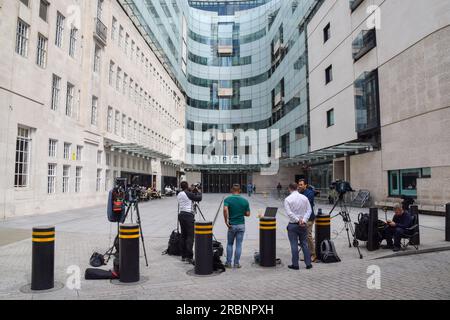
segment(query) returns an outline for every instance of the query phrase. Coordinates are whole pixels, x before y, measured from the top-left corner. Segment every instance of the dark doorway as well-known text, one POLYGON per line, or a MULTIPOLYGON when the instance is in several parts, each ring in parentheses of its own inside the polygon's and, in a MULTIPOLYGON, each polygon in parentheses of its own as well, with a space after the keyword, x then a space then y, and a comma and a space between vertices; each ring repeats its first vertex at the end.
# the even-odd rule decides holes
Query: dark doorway
POLYGON ((242 191, 246 193, 246 187, 248 179, 248 174, 237 174, 233 173, 227 174, 202 173, 202 187, 204 193, 229 193, 233 185, 237 184, 241 185, 242 191))

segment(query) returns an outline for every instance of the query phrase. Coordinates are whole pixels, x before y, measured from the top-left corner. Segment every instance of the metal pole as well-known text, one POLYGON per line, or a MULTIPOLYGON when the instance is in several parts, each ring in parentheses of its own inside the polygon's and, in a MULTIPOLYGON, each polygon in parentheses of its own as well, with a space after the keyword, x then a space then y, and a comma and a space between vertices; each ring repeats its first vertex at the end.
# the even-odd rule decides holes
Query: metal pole
POLYGON ((119 262, 120 282, 127 283, 132 283, 140 281, 139 255, 139 246, 140 230, 138 224, 121 224, 119 232, 119 262))
POLYGON ((213 246, 212 242, 213 230, 213 223, 204 221, 205 222, 196 222, 195 225, 195 275, 211 275, 213 272, 213 246))
POLYGON ((265 267, 276 267, 276 228, 277 230, 276 222, 276 218, 272 217, 262 217, 260 220, 260 266, 265 267))
POLYGON ((445 241, 450 241, 450 203, 449 203, 447 204, 446 205, 446 218, 445 231, 446 229, 445 236, 445 241))
POLYGON ((54 259, 55 237, 55 227, 36 227, 32 229, 32 273, 31 290, 48 290, 54 288, 54 259))
POLYGON ((376 208, 370 208, 369 211, 369 219, 368 234, 368 238, 367 247, 368 251, 374 251, 379 249, 378 228, 378 209, 376 208))

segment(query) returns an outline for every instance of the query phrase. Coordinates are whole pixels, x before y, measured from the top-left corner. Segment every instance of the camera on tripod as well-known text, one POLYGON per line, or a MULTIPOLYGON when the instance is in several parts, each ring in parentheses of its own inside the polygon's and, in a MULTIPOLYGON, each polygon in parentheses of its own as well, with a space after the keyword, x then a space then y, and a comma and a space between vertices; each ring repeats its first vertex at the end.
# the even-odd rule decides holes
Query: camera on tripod
POLYGON ((352 192, 354 191, 351 186, 349 182, 340 180, 337 180, 331 184, 330 189, 334 189, 341 197, 347 193, 348 192, 352 192))

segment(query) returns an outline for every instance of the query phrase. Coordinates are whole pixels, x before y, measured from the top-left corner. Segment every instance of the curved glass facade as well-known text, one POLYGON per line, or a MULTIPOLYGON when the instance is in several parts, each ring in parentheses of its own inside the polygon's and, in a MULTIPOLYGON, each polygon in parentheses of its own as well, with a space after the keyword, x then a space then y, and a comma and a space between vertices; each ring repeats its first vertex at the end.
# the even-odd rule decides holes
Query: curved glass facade
MULTIPOLYGON (((236 150, 246 150, 244 156, 252 153, 250 149, 259 149, 270 156, 272 145, 280 145, 282 157, 292 157, 309 152, 308 121, 307 66, 306 41, 304 24, 310 14, 324 0, 304 0, 202 1, 170 0, 142 1, 134 0, 130 6, 144 28, 149 29, 148 37, 152 44, 160 47, 169 68, 186 95, 186 127, 187 163, 198 166, 207 166, 201 153, 214 141, 214 155, 227 156, 239 156, 236 150), (247 134, 245 139, 238 138, 244 130, 261 131, 254 134, 247 134), (237 142, 245 142, 244 146, 230 146, 237 142)), ((267 164, 259 155, 242 164, 255 166, 267 164)))

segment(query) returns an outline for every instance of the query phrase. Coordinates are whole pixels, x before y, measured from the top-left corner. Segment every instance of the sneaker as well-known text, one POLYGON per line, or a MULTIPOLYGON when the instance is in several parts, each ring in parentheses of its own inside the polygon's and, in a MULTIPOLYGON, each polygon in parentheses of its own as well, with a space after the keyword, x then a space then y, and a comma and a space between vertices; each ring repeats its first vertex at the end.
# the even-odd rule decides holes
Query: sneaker
POLYGON ((239 264, 235 264, 237 265, 234 265, 234 268, 239 269, 243 267, 239 264))
POLYGON ((225 266, 225 268, 230 269, 232 268, 232 265, 230 263, 226 263, 225 266))
POLYGON ((288 268, 294 270, 299 270, 299 266, 297 266, 289 265, 288 268))
POLYGON ((311 265, 309 266, 307 266, 306 269, 308 270, 313 268, 313 266, 311 265))

